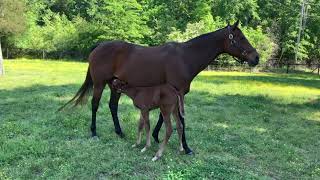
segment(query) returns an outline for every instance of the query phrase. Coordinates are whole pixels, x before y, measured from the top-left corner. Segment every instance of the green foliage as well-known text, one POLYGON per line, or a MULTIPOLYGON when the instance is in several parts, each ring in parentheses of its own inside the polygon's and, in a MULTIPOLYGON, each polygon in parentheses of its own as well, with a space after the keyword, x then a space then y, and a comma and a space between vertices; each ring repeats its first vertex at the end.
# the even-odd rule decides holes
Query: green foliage
MULTIPOLYGON (((257 49, 261 51, 264 63, 270 58, 279 57, 289 61, 294 58, 301 11, 301 1, 297 0, 285 1, 253 0, 200 0, 196 1, 190 0, 126 0, 122 1, 112 0, 56 0, 52 1, 34 0, 25 0, 27 4, 27 11, 24 19, 23 13, 13 13, 5 18, 0 16, 0 32, 4 33, 4 27, 7 31, 22 31, 22 24, 28 25, 23 35, 19 35, 5 39, 5 46, 23 49, 22 54, 31 51, 45 51, 57 58, 72 52, 85 59, 92 46, 102 41, 117 40, 124 40, 145 45, 158 45, 171 40, 184 41, 200 34, 215 30, 226 25, 228 21, 240 20, 243 29, 247 29, 249 38, 256 41, 251 43, 257 45, 257 49), (10 17, 19 23, 12 23, 5 19, 10 17), (9 22, 8 26, 3 24, 9 22)), ((320 58, 320 42, 319 38, 320 32, 320 0, 310 0, 306 6, 308 13, 298 50, 298 61, 303 62, 312 62, 320 58)), ((6 3, 11 9, 16 2, 17 11, 23 11, 23 1, 16 0, 12 1, 2 0, 2 4, 6 3)), ((224 58, 227 62, 231 58, 224 58)))
MULTIPOLYGON (((46 52, 61 51, 67 49, 71 49, 75 47, 77 43, 76 41, 78 38, 76 24, 68 20, 64 15, 60 16, 52 13, 48 13, 43 19, 45 26, 37 26, 34 21, 29 21, 29 29, 24 33, 16 37, 15 41, 17 46, 24 49, 37 50, 42 50, 46 52)), ((32 19, 32 15, 27 16, 32 19)))
POLYGON ((146 24, 146 17, 142 15, 143 10, 142 6, 135 0, 125 0, 120 3, 116 0, 105 0, 101 1, 92 1, 92 7, 89 12, 89 15, 94 16, 93 20, 96 22, 95 26, 97 26, 100 32, 98 37, 98 41, 105 40, 125 40, 137 43, 141 43, 141 40, 146 36, 150 34, 150 30, 146 24))
POLYGON ((268 34, 264 33, 261 27, 258 27, 255 29, 248 27, 243 27, 242 30, 245 35, 249 41, 252 45, 252 46, 256 48, 260 55, 260 60, 262 64, 266 62, 267 62, 268 59, 272 58, 272 56, 274 56, 277 49, 278 48, 274 41, 268 34))
MULTIPOLYGON (((176 132, 173 133, 162 158, 157 162, 150 161, 159 147, 153 140, 150 150, 143 153, 139 151, 144 147, 134 148, 130 147, 135 142, 139 112, 132 104, 131 100, 125 96, 121 97, 119 107, 119 119, 126 137, 122 139, 115 134, 111 115, 108 108, 109 92, 106 87, 97 116, 98 141, 90 138, 90 126, 91 110, 90 103, 81 108, 69 109, 57 114, 56 110, 73 96, 83 82, 87 69, 87 63, 40 60, 5 60, 7 75, 0 79, 0 163, 0 179, 134 179, 298 179, 320 179, 319 155, 320 123, 320 85, 318 76, 310 74, 289 74, 226 72, 203 72, 193 80, 190 93, 186 97, 186 133, 188 144, 196 154, 191 156, 178 153, 178 137, 176 132)), ((151 128, 155 125, 158 118, 158 110, 151 113, 151 128)), ((160 140, 164 137, 164 128, 160 132, 160 140)))
MULTIPOLYGON (((195 37, 205 33, 211 32, 220 28, 225 27, 225 24, 219 17, 214 20, 211 15, 206 17, 206 18, 196 23, 188 24, 186 29, 184 32, 174 29, 168 36, 168 40, 173 41, 184 42, 195 37)), ((268 59, 272 57, 277 49, 277 45, 274 42, 271 37, 264 33, 261 27, 254 28, 246 27, 242 27, 241 29, 252 45, 252 46, 256 48, 260 55, 261 59, 261 63, 265 63, 268 59)), ((221 56, 223 62, 229 61, 234 62, 231 57, 221 56)))
POLYGON ((25 9, 25 5, 23 1, 19 0, 1 0, 0 3, 0 37, 9 34, 14 34, 23 31, 25 24, 24 13, 25 9))
POLYGON ((259 7, 257 3, 257 0, 213 0, 212 7, 212 14, 214 14, 214 16, 218 16, 227 21, 238 19, 246 25, 252 25, 257 24, 258 21, 260 21, 260 17, 258 13, 259 11, 258 12, 259 7))
POLYGON ((225 26, 225 23, 221 21, 221 20, 219 17, 215 19, 210 15, 208 15, 205 17, 200 21, 195 23, 191 23, 187 24, 186 30, 183 32, 174 28, 173 28, 172 32, 168 35, 168 40, 173 41, 184 42, 202 34, 203 34, 214 31, 225 26))

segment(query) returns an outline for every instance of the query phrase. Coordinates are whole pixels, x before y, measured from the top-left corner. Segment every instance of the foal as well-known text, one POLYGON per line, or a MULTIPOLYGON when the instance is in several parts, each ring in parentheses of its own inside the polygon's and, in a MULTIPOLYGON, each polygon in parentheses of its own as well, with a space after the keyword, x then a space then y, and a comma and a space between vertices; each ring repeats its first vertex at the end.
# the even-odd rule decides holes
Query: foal
POLYGON ((162 155, 165 147, 172 133, 172 126, 170 117, 172 113, 176 120, 176 124, 179 137, 180 146, 179 150, 182 151, 184 150, 182 144, 182 124, 179 115, 183 117, 183 101, 182 97, 174 87, 168 84, 166 84, 150 87, 131 87, 125 82, 115 78, 112 82, 112 87, 118 91, 125 94, 131 98, 135 106, 140 109, 140 118, 138 128, 138 135, 137 142, 132 146, 135 147, 141 143, 141 138, 143 126, 146 131, 146 143, 145 147, 140 151, 143 152, 147 150, 147 148, 151 146, 149 114, 149 111, 154 109, 159 108, 163 117, 166 128, 166 134, 164 140, 156 154, 151 161, 157 161, 162 155))

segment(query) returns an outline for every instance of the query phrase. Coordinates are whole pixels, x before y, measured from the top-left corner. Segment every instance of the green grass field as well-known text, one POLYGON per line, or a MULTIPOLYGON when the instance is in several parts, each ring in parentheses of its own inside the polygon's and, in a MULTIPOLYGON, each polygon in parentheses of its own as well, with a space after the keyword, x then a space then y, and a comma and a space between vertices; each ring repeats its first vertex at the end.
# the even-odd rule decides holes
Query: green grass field
MULTIPOLYGON (((123 140, 115 134, 108 106, 109 89, 104 92, 97 118, 97 129, 99 140, 91 140, 89 128, 91 117, 90 103, 83 107, 72 109, 57 113, 57 109, 73 96, 83 82, 88 63, 32 60, 5 61, 6 76, 0 78, 0 179, 117 179, 214 179, 320 179, 320 76, 308 74, 290 74, 223 72, 203 72, 192 83, 191 91, 186 97, 186 134, 189 145, 195 152, 194 156, 178 154, 178 138, 175 130, 162 158, 156 162, 150 161, 159 146, 152 141, 152 147, 145 154, 140 153, 140 148, 130 147, 135 141, 139 111, 133 107, 131 100, 124 96, 120 100, 119 110, 121 125, 126 136, 123 140)), ((152 128, 156 123, 158 111, 153 111, 151 118, 152 128)), ((159 137, 163 137, 163 128, 159 137)))

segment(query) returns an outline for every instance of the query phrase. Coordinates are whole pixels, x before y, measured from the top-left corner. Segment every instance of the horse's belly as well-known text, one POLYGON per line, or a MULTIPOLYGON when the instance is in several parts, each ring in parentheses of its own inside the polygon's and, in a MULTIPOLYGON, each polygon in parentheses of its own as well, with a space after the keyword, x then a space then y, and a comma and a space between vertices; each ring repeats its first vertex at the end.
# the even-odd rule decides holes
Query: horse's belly
POLYGON ((163 63, 158 63, 157 61, 151 60, 142 60, 136 59, 125 63, 120 67, 119 67, 115 73, 115 76, 120 79, 126 82, 132 86, 153 86, 165 83, 166 82, 163 63))

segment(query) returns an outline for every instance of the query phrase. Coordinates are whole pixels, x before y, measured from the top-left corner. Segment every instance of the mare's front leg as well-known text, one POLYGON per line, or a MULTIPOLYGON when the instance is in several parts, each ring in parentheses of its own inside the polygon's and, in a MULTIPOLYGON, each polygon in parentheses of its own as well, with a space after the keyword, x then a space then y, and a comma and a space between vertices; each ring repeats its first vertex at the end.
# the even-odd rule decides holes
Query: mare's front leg
POLYGON ((187 144, 185 134, 185 121, 184 116, 183 118, 179 112, 179 116, 182 126, 182 144, 186 154, 191 155, 193 154, 193 152, 189 147, 187 144))
POLYGON ((176 121, 176 126, 178 134, 179 140, 179 151, 184 151, 183 145, 182 142, 182 137, 183 129, 182 124, 180 120, 178 106, 174 111, 174 113, 173 114, 176 121))
MULTIPOLYGON (((186 154, 191 155, 193 154, 193 152, 189 147, 186 140, 185 130, 185 126, 186 126, 184 117, 181 116, 179 112, 178 115, 176 118, 179 118, 182 126, 182 129, 181 142, 186 154)), ((152 134, 153 137, 156 142, 159 143, 158 135, 164 120, 162 114, 160 113, 158 122, 152 134)))
POLYGON ((159 140, 158 135, 160 130, 163 123, 163 117, 160 111, 159 116, 159 118, 157 123, 153 131, 152 135, 155 141, 155 142, 159 143, 159 140))
POLYGON ((110 94, 109 107, 112 117, 115 129, 115 131, 120 137, 124 137, 124 134, 122 132, 119 121, 118 116, 118 104, 121 94, 122 93, 119 93, 109 85, 110 90, 110 94))

